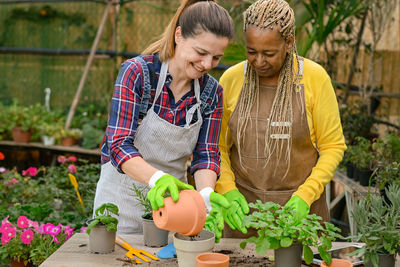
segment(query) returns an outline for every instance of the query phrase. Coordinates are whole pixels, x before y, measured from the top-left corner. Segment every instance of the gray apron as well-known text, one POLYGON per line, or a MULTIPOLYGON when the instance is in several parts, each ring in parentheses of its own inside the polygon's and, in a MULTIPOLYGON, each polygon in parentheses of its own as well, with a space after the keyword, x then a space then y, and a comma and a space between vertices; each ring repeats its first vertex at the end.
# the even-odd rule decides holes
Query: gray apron
MULTIPOLYGON (((203 121, 200 110, 200 88, 198 79, 194 80, 194 90, 197 103, 189 109, 186 115, 186 123, 183 127, 172 124, 159 117, 154 111, 154 105, 161 92, 164 85, 167 74, 168 66, 168 62, 162 64, 159 80, 157 85, 156 94, 152 106, 147 113, 138 127, 134 140, 134 145, 138 150, 145 161, 154 167, 167 173, 172 175, 182 181, 187 182, 186 171, 187 173, 186 163, 188 158, 193 152, 197 143, 200 130, 203 121), (193 118, 194 112, 197 112, 197 122, 190 124, 193 118)), ((110 202, 118 205, 120 214, 119 213, 118 234, 143 233, 141 218, 143 214, 143 208, 136 199, 133 189, 132 184, 145 189, 146 194, 149 189, 147 185, 133 179, 125 174, 119 173, 110 161, 102 165, 100 177, 97 187, 94 203, 94 209, 106 202, 110 202)))

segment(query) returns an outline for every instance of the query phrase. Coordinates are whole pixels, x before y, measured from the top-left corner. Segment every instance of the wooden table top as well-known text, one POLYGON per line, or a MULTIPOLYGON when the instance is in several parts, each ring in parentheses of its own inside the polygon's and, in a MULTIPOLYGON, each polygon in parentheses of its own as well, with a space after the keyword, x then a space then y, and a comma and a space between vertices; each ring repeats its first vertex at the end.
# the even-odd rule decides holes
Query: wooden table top
MULTIPOLYGON (((115 251, 108 254, 94 254, 89 252, 88 243, 88 235, 83 233, 75 234, 43 263, 39 267, 97 267, 130 266, 137 265, 126 262, 127 258, 125 256, 126 250, 117 245, 115 247, 115 251)), ((230 257, 245 258, 253 258, 259 263, 266 260, 269 255, 273 255, 273 251, 268 251, 265 257, 258 256, 255 252, 255 248, 253 244, 248 244, 245 250, 241 249, 238 245, 243 239, 222 238, 220 243, 216 243, 213 252, 230 251, 230 257)), ((143 235, 120 235, 135 248, 143 249, 154 255, 162 248, 155 248, 145 247, 143 244, 143 235)), ((177 259, 166 259, 168 260, 153 261, 150 263, 144 263, 136 266, 178 266, 177 259)), ((339 247, 349 243, 339 242, 335 242, 332 247, 339 247)), ((247 265, 241 264, 236 266, 262 266, 263 265, 251 264, 247 265)), ((395 267, 400 267, 400 262, 398 259, 395 267)), ((172 235, 170 234, 170 241, 172 241, 172 235)))

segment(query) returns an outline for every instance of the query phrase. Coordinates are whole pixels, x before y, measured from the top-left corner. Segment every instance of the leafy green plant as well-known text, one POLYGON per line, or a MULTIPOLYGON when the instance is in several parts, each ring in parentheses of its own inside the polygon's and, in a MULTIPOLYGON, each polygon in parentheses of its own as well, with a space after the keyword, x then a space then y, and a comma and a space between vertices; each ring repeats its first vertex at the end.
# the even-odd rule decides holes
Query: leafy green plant
POLYGON ((118 208, 115 204, 109 203, 105 203, 98 207, 95 211, 95 217, 89 224, 87 229, 87 233, 90 234, 92 228, 99 224, 107 226, 106 227, 107 231, 112 232, 116 232, 117 230, 118 219, 112 216, 112 214, 117 215, 118 217, 119 212, 118 208))
POLYGON ((143 207, 144 211, 142 216, 143 218, 152 220, 153 219, 152 214, 152 207, 150 201, 147 197, 147 193, 146 191, 148 190, 146 186, 139 187, 134 184, 133 185, 133 190, 135 194, 135 196, 139 203, 138 204, 143 207))
POLYGON ((400 163, 395 161, 391 163, 384 166, 378 167, 375 171, 374 176, 376 180, 376 184, 380 191, 381 190, 382 190, 390 184, 399 184, 400 186, 400 163))
POLYGON ((364 256, 364 262, 372 262, 375 267, 378 267, 378 254, 387 254, 395 256, 397 252, 400 253, 400 185, 392 184, 386 189, 386 194, 390 203, 386 203, 383 196, 373 194, 369 194, 366 199, 361 199, 354 207, 352 214, 357 226, 357 234, 349 237, 353 241, 366 243, 363 247, 349 254, 350 255, 364 256))
POLYGON ((357 137, 356 136, 355 141, 356 144, 352 145, 348 148, 350 156, 350 160, 358 169, 362 170, 371 169, 372 167, 373 162, 374 158, 374 154, 372 152, 372 146, 371 142, 367 139, 362 137, 357 137))
POLYGON ((249 203, 249 207, 255 209, 252 213, 244 217, 243 224, 248 228, 253 228, 257 230, 257 236, 253 236, 240 243, 240 247, 244 249, 248 243, 255 243, 257 254, 264 255, 270 249, 277 249, 283 247, 288 247, 295 243, 299 243, 303 245, 303 249, 304 259, 307 264, 311 263, 313 259, 313 253, 310 247, 317 247, 322 259, 329 264, 331 263, 331 256, 327 251, 332 247, 332 241, 342 236, 339 235, 340 229, 328 222, 321 223, 320 221, 322 218, 314 214, 310 214, 299 223, 294 218, 295 212, 292 207, 282 206, 273 202, 267 202, 263 203, 259 200, 255 203, 249 203))

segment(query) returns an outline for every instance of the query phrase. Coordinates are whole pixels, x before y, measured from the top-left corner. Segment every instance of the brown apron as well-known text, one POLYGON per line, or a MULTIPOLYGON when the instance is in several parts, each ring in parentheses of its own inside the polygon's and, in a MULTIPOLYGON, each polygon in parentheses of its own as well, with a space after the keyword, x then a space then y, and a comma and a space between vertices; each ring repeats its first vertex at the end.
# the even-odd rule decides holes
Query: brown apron
MULTIPOLYGON (((286 176, 284 177, 287 170, 287 162, 284 154, 279 161, 276 153, 273 153, 267 166, 265 166, 266 159, 264 151, 265 141, 265 134, 267 122, 276 91, 276 87, 264 86, 260 85, 258 115, 255 104, 250 113, 250 119, 245 131, 245 139, 242 145, 241 157, 244 168, 241 166, 237 149, 237 128, 238 110, 237 105, 229 121, 229 126, 233 140, 233 145, 231 151, 231 166, 235 176, 236 185, 238 189, 245 197, 249 203, 258 200, 264 202, 271 201, 283 205, 287 202, 299 186, 303 184, 310 174, 318 159, 318 153, 311 141, 306 112, 304 90, 304 85, 300 84, 297 90, 293 90, 293 103, 292 144, 290 154, 290 167, 286 176)), ((324 191, 320 198, 313 203, 310 208, 310 212, 318 215, 322 217, 324 221, 329 221, 329 215, 324 191)), ((223 237, 228 237, 245 238, 255 234, 256 231, 249 230, 248 234, 244 235, 239 231, 234 231, 225 223, 223 237)), ((271 138, 284 142, 288 142, 287 134, 289 134, 288 130, 283 134, 277 136, 272 128, 271 133, 271 138)))

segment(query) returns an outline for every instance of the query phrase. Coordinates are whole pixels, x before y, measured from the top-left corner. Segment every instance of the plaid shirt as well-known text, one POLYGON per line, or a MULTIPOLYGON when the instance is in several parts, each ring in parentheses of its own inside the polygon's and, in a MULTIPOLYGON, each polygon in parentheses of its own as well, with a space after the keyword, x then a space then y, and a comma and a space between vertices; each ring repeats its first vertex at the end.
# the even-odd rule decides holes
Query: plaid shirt
MULTIPOLYGON (((101 164, 111 161, 113 166, 122 174, 121 164, 131 158, 141 155, 134 145, 134 140, 139 121, 145 116, 145 112, 151 108, 155 95, 161 67, 161 63, 156 54, 147 56, 140 56, 147 64, 151 85, 150 98, 146 97, 143 69, 137 58, 129 59, 123 63, 115 84, 108 124, 102 146, 101 164)), ((209 169, 215 171, 219 177, 220 169, 220 154, 218 145, 223 105, 222 87, 211 75, 205 74, 199 80, 200 86, 201 112, 203 120, 198 139, 193 155, 192 165, 190 171, 192 175, 197 169, 209 169)), ((191 90, 176 102, 169 87, 173 77, 168 72, 166 80, 159 98, 155 102, 154 109, 155 113, 168 122, 183 127, 186 122, 186 113, 193 105, 197 103, 194 92, 194 85, 193 80, 191 90)), ((197 121, 197 113, 195 111, 192 122, 197 121)))

